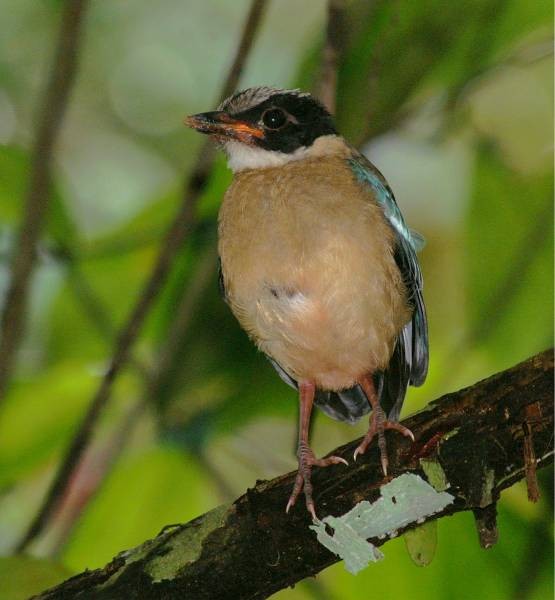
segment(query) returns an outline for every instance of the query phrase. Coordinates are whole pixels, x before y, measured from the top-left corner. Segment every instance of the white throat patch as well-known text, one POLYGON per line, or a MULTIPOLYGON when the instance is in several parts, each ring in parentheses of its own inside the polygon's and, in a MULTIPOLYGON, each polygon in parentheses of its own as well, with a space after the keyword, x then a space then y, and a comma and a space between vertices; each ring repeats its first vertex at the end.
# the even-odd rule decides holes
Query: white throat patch
POLYGON ((346 153, 347 147, 343 139, 335 135, 327 135, 316 139, 310 147, 301 147, 291 153, 286 153, 268 150, 233 140, 224 142, 223 148, 228 158, 228 166, 234 173, 249 169, 261 169, 282 166, 290 162, 312 157, 341 153, 346 153))
POLYGON ((303 159, 307 154, 308 148, 304 147, 300 147, 292 153, 284 153, 277 151, 266 150, 255 146, 251 146, 237 141, 228 141, 224 143, 224 150, 228 157, 228 166, 233 172, 237 172, 248 169, 257 169, 281 166, 291 161, 303 159))

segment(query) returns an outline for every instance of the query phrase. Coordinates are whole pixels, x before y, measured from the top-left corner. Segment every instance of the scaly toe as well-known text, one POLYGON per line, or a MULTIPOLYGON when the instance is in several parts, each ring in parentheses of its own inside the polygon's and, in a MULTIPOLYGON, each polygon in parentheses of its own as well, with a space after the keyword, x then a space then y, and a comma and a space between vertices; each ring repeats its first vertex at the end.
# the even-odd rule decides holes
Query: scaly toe
POLYGON ((405 437, 411 439, 414 443, 415 437, 411 430, 404 426, 399 423, 390 421, 386 421, 384 424, 384 429, 388 429, 397 431, 405 437))
POLYGON ((313 502, 307 502, 306 506, 309 513, 311 514, 313 522, 314 521, 319 521, 315 511, 315 506, 313 502))
POLYGON ((366 451, 372 440, 374 434, 372 433, 370 437, 367 435, 355 450, 353 457, 354 461, 356 461, 359 455, 363 455, 366 451))
POLYGON ((315 459, 311 464, 315 466, 324 467, 336 464, 343 464, 348 466, 348 462, 344 459, 340 457, 336 456, 331 456, 321 459, 315 459))

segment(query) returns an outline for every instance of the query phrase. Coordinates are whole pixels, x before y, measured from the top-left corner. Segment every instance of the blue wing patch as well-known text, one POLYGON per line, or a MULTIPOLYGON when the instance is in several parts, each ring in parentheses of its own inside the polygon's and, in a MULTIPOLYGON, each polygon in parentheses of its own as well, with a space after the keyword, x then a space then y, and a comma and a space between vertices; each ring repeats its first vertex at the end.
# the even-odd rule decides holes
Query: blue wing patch
POLYGON ((414 310, 411 321, 405 325, 396 342, 394 352, 389 365, 385 372, 378 375, 382 404, 391 419, 398 419, 409 383, 417 387, 424 382, 428 371, 429 353, 427 320, 422 291, 423 285, 422 276, 416 253, 424 244, 423 237, 408 228, 391 190, 382 174, 363 156, 357 153, 348 162, 357 180, 370 188, 376 201, 383 210, 385 217, 396 233, 397 243, 395 249, 395 259, 403 278, 408 293, 409 301, 414 310))
POLYGON ((348 161, 357 179, 361 182, 370 186, 378 202, 382 208, 386 218, 400 236, 410 244, 415 252, 421 250, 425 243, 423 236, 407 227, 401 212, 396 202, 392 191, 382 174, 363 156, 360 155, 356 158, 349 159, 348 161))

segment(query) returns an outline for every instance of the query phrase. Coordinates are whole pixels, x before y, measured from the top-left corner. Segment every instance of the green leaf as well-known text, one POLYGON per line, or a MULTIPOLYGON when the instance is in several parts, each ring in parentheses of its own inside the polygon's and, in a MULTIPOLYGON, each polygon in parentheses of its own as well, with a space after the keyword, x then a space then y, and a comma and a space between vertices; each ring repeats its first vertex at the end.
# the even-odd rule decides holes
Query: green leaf
POLYGON ((57 562, 22 555, 18 556, 0 557, 0 600, 25 600, 31 596, 51 587, 70 577, 72 573, 57 562))
MULTIPOLYGON (((19 147, 11 146, 0 146, 0 222, 14 224, 20 220, 23 213, 23 204, 29 183, 30 158, 28 153, 19 147)), ((59 242, 63 242, 65 246, 73 244, 78 236, 73 219, 67 210, 60 194, 55 184, 52 184, 50 195, 46 226, 46 233, 59 242)))
POLYGON ((423 85, 431 74, 446 61, 450 61, 448 80, 464 80, 475 73, 478 53, 481 60, 488 55, 489 47, 488 40, 496 19, 484 19, 484 15, 495 11, 500 0, 470 0, 464 3, 455 3, 444 0, 425 0, 418 2, 401 0, 397 2, 374 2, 371 9, 360 15, 365 26, 358 25, 351 44, 346 51, 339 71, 337 119, 340 131, 356 145, 395 126, 400 110, 423 85), (483 48, 477 49, 477 41, 484 41, 483 48))
POLYGON ((503 364, 511 364, 547 347, 551 342, 553 306, 553 252, 551 231, 553 182, 551 175, 522 175, 510 170, 492 148, 483 146, 477 155, 473 193, 466 224, 467 236, 466 266, 467 270, 467 305, 469 309, 471 340, 486 347, 492 356, 502 357, 503 364))
POLYGON ((87 403, 93 386, 97 380, 83 364, 72 362, 61 364, 29 382, 16 384, 6 401, 0 421, 0 488, 14 483, 51 459, 64 447, 87 403))
POLYGON ((407 550, 414 563, 418 566, 428 566, 432 561, 435 555, 437 546, 437 521, 429 521, 419 526, 404 533, 404 538, 407 550))
POLYGON ((70 271, 52 306, 49 318, 46 344, 49 363, 54 364, 68 356, 92 360, 105 360, 107 352, 111 349, 113 340, 112 335, 128 315, 137 300, 137 295, 150 272, 155 255, 154 248, 149 246, 127 253, 81 262, 77 267, 77 279, 70 271), (92 302, 107 318, 109 327, 98 326, 87 307, 92 302), (83 281, 86 282, 87 291, 83 289, 83 281))
POLYGON ((500 14, 498 33, 496 41, 496 50, 501 50, 508 44, 528 36, 531 32, 536 31, 535 35, 540 34, 544 39, 549 40, 552 36, 552 26, 554 13, 553 2, 550 0, 536 0, 531 3, 524 0, 512 0, 505 3, 507 8, 500 14))
POLYGON ((6 146, 0 147, 0 222, 5 223, 13 223, 18 219, 22 204, 22 200, 26 187, 25 185, 28 166, 28 156, 24 151, 18 148, 6 146))
POLYGON ((139 453, 125 458, 119 462, 78 524, 77 528, 65 548, 64 561, 74 569, 93 568, 103 565, 122 549, 129 548, 155 536, 164 526, 173 523, 184 523, 205 511, 207 507, 219 504, 202 470, 193 457, 166 446, 148 446, 139 453))

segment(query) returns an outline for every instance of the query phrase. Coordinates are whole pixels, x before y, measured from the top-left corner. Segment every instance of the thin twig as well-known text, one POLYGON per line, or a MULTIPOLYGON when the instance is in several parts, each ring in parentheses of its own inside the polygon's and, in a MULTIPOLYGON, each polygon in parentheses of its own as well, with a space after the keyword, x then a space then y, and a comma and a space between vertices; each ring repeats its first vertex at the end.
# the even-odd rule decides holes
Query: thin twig
MULTIPOLYGON (((108 441, 99 448, 95 448, 95 444, 90 444, 71 478, 71 485, 66 486, 59 500, 59 509, 56 513, 56 518, 51 520, 55 532, 57 521, 62 524, 50 556, 54 556, 69 536, 74 525, 89 503, 95 496, 120 455, 125 448, 137 424, 143 416, 147 408, 155 406, 159 399, 167 373, 173 369, 175 358, 181 342, 187 335, 194 315, 194 307, 198 305, 216 269, 217 251, 214 244, 210 243, 199 258, 195 271, 184 291, 166 340, 159 354, 157 364, 147 366, 131 356, 129 360, 144 381, 145 391, 141 398, 134 401, 108 441)), ((232 494, 213 465, 209 465, 206 457, 200 451, 196 457, 201 465, 212 478, 222 496, 222 501, 230 499, 232 494)), ((85 308, 93 301, 95 313, 105 312, 96 298, 93 297, 84 302, 85 308)), ((97 325, 99 330, 104 321, 102 320, 97 325)))
POLYGON ((335 114, 336 104, 336 96, 339 61, 343 46, 344 38, 345 0, 328 0, 326 38, 322 54, 322 58, 320 79, 318 87, 318 96, 331 114, 335 114))
POLYGON ((173 371, 174 364, 181 345, 188 332, 195 313, 194 308, 198 305, 214 275, 215 275, 218 255, 215 243, 211 240, 198 258, 195 271, 178 305, 164 344, 159 353, 157 363, 153 369, 145 392, 144 403, 154 405, 159 404, 163 388, 166 382, 167 374, 173 371))
MULTIPOLYGON (((97 330, 108 343, 112 343, 115 337, 117 330, 109 312, 96 293, 88 280, 83 273, 74 254, 72 252, 69 247, 63 247, 67 268, 67 278, 69 285, 77 299, 80 303, 86 315, 97 330)), ((139 374, 146 381, 149 375, 149 368, 144 362, 131 355, 128 359, 128 362, 139 374)))
POLYGON ((81 270, 79 262, 79 255, 74 251, 72 247, 64 242, 59 242, 54 249, 49 249, 48 254, 49 259, 58 261, 65 269, 65 274, 70 288, 78 302, 80 303, 84 313, 99 334, 108 341, 111 342, 115 336, 116 328, 109 311, 103 304, 101 300, 81 270))
MULTIPOLYGON (((43 530, 68 485, 73 474, 88 444, 100 416, 108 401, 114 381, 130 357, 131 348, 137 337, 145 320, 165 282, 175 258, 183 244, 194 223, 196 205, 208 179, 214 156, 214 148, 210 142, 205 142, 200 151, 192 173, 185 184, 181 207, 165 238, 154 268, 136 304, 116 341, 113 355, 108 368, 83 420, 75 434, 43 503, 36 516, 17 547, 18 552, 24 550, 43 530)), ((221 99, 225 98, 236 88, 245 63, 253 44, 267 0, 253 0, 237 52, 221 94, 221 99)))
POLYGON ((46 90, 41 103, 35 144, 33 149, 23 218, 17 241, 13 250, 10 283, 2 312, 0 346, 0 402, 5 395, 16 361, 17 353, 25 328, 25 318, 32 273, 36 260, 36 245, 42 231, 47 211, 50 189, 52 161, 53 154, 77 70, 78 57, 81 41, 82 25, 88 4, 87 0, 66 0, 54 60, 46 90))
POLYGON ((120 421, 106 439, 99 443, 94 443, 89 445, 72 477, 71 485, 64 490, 64 496, 60 500, 59 508, 56 512, 56 516, 51 518, 49 536, 50 549, 44 554, 51 558, 57 558, 67 540, 70 536, 76 523, 89 503, 94 499, 131 438, 145 413, 147 406, 141 401, 135 401, 126 410, 120 421))

